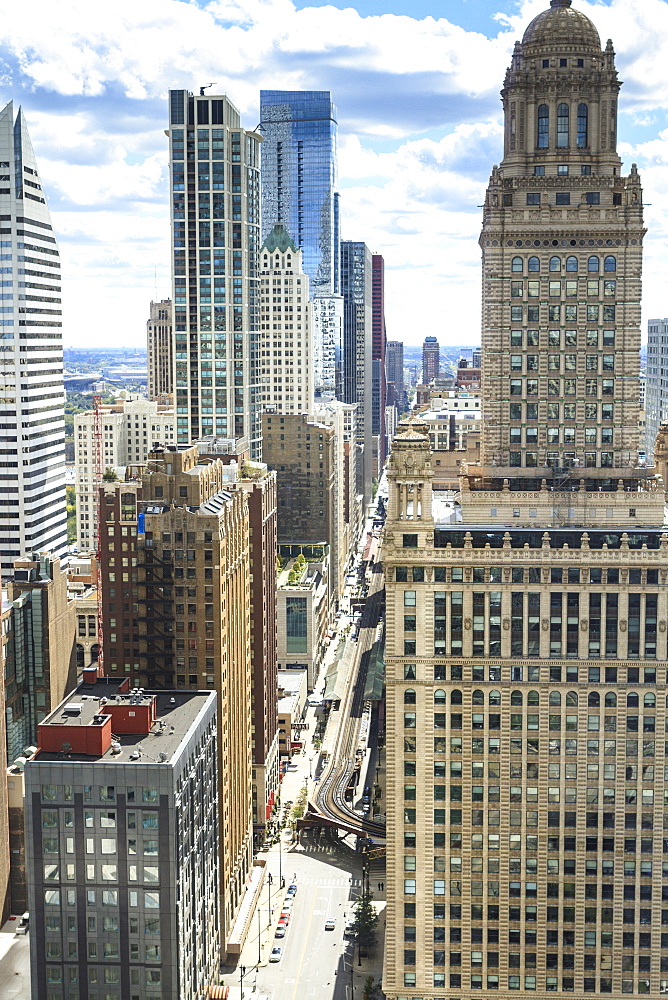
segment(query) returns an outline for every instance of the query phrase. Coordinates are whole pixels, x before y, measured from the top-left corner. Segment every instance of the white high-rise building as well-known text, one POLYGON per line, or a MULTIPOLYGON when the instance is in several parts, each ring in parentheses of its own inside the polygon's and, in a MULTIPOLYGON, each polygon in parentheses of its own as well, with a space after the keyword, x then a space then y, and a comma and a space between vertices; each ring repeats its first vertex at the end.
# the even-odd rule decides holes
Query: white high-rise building
POLYGON ((3 457, 0 469, 0 542, 2 576, 11 572, 14 559, 32 552, 48 550, 63 558, 67 551, 65 483, 64 400, 59 251, 22 110, 14 117, 12 101, 0 113, 0 334, 2 357, 0 368, 0 453, 3 457))
POLYGON ((284 226, 277 223, 266 239, 260 252, 260 324, 261 396, 263 408, 280 413, 310 413, 313 405, 313 313, 309 298, 309 279, 302 267, 302 251, 297 248, 284 226))
MULTIPOLYGON (((136 466, 140 468, 145 464, 148 452, 157 441, 164 445, 175 445, 175 421, 173 408, 161 406, 157 402, 139 398, 101 407, 100 423, 103 471, 120 469, 118 476, 122 479, 125 466, 136 466)), ((74 432, 77 539, 80 550, 87 551, 96 548, 95 497, 96 452, 94 411, 76 414, 74 432)))
POLYGON ((649 465, 653 461, 655 441, 660 425, 668 419, 668 319, 648 319, 647 369, 644 407, 646 414, 645 439, 645 448, 649 465))

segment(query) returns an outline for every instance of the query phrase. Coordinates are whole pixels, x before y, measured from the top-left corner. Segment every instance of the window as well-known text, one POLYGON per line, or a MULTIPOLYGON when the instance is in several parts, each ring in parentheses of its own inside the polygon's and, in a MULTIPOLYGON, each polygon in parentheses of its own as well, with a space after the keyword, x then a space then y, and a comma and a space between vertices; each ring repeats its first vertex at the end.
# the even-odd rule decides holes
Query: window
POLYGON ((577 127, 577 148, 586 148, 588 144, 588 106, 581 102, 578 106, 577 127))
POLYGON ((537 149, 548 148, 549 140, 549 110, 548 105, 543 104, 538 107, 537 140, 537 149))
POLYGON ((570 205, 570 192, 560 192, 556 192, 556 197, 555 201, 556 205, 570 205))
POLYGON ((587 205, 600 205, 600 192, 587 192, 585 198, 587 205))
POLYGON ((594 256, 590 256, 588 259, 588 272, 599 272, 600 267, 600 263, 598 257, 594 256))
POLYGON ((523 273, 523 259, 518 256, 512 258, 511 270, 515 273, 523 273))
POLYGON ((526 197, 527 205, 530 206, 536 206, 540 205, 540 197, 541 197, 539 192, 528 192, 526 197))
POLYGON ((616 272, 616 258, 613 256, 606 256, 604 262, 604 272, 616 272))
POLYGON ((528 261, 528 271, 536 273, 540 272, 540 263, 539 258, 535 256, 531 256, 528 261))
POLYGON ((568 105, 564 103, 560 103, 557 108, 557 148, 566 148, 569 144, 569 109, 568 105))

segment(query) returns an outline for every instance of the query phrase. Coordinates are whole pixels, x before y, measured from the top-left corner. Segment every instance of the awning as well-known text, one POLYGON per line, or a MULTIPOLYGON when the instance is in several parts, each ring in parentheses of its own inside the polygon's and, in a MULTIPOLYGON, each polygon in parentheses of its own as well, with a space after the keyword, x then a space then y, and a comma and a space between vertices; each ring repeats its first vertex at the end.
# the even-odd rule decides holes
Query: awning
POLYGON ((384 649, 384 640, 376 640, 373 645, 369 655, 369 661, 367 672, 364 695, 364 700, 377 701, 382 700, 385 680, 384 649))

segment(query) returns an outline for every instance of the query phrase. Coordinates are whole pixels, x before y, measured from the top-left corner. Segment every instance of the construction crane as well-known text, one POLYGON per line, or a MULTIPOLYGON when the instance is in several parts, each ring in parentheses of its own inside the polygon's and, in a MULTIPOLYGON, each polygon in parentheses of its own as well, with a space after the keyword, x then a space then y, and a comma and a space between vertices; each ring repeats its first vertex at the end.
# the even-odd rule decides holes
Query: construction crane
POLYGON ((103 652, 103 616, 101 574, 101 516, 100 491, 103 480, 104 468, 104 454, 102 424, 102 397, 96 393, 93 397, 94 420, 93 427, 93 441, 94 509, 96 548, 96 577, 98 657, 97 661, 98 677, 104 673, 103 652))

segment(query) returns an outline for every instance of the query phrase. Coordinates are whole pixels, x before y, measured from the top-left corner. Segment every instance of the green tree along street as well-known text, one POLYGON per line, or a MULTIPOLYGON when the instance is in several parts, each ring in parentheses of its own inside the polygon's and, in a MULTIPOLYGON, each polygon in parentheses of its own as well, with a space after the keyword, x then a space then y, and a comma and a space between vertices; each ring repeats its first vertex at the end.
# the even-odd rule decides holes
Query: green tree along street
POLYGON ((379 920, 379 916, 372 902, 373 898, 372 893, 367 887, 363 887, 361 894, 354 905, 355 918, 353 922, 353 929, 359 948, 366 950, 370 949, 376 944, 376 930, 379 920))
POLYGON ((67 531, 68 543, 71 544, 76 541, 76 498, 75 487, 72 485, 66 485, 67 531))

